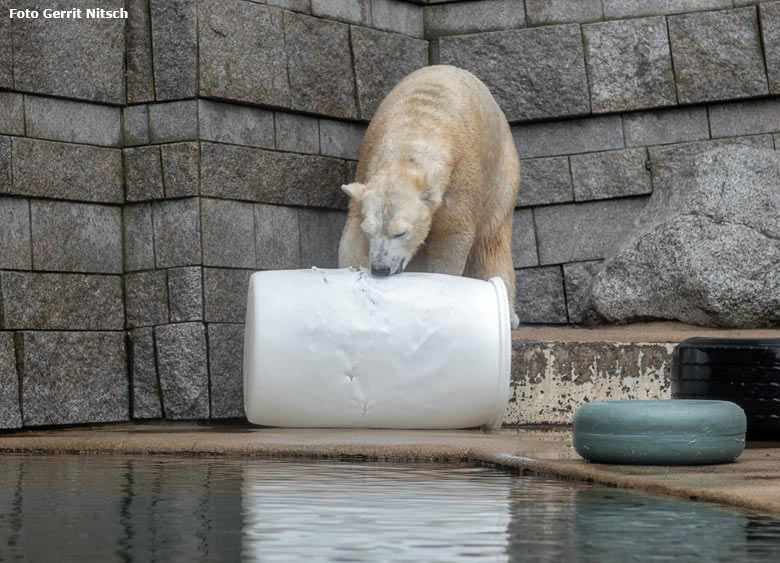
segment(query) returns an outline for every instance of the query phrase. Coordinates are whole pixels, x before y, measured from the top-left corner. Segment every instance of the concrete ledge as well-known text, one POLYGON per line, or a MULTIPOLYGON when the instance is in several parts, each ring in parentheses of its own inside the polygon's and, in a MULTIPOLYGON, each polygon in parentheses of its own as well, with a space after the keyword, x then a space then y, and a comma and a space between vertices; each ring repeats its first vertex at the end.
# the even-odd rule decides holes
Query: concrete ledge
POLYGON ((550 475, 623 488, 640 490, 679 497, 724 503, 764 512, 780 513, 780 443, 753 443, 733 464, 694 467, 614 466, 588 463, 577 456, 571 445, 569 428, 540 427, 487 433, 474 430, 452 431, 420 431, 256 428, 245 425, 204 425, 171 423, 148 425, 131 424, 63 430, 22 431, 0 435, 0 452, 49 454, 210 455, 240 457, 293 457, 326 458, 355 457, 396 461, 425 460, 482 462, 529 473, 550 475))
POLYGON ((522 327, 513 333, 513 352, 510 402, 504 420, 504 424, 569 424, 577 408, 585 402, 600 400, 667 399, 670 395, 671 357, 675 344, 694 336, 737 338, 780 338, 780 330, 725 330, 709 329, 677 323, 663 322, 598 328, 566 327, 522 327))
POLYGON ((513 340, 572 342, 608 342, 631 343, 678 343, 688 338, 695 337, 748 338, 780 338, 780 330, 762 329, 714 329, 673 322, 654 322, 592 328, 567 326, 523 326, 513 332, 513 340))

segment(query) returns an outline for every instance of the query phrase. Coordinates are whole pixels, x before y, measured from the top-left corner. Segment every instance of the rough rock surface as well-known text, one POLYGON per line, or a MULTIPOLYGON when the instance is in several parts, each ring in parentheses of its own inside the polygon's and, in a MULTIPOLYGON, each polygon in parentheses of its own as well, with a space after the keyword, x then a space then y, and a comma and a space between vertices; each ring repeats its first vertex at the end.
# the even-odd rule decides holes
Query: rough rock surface
POLYGON ((211 418, 232 418, 244 416, 243 399, 243 367, 242 363, 243 353, 244 325, 239 324, 210 324, 208 328, 209 356, 211 383, 211 418))
POLYGON ((349 34, 349 26, 343 24, 284 11, 284 22, 285 46, 292 104, 292 109, 344 118, 358 118, 358 113, 355 92, 355 82, 350 53, 349 34))
POLYGON ((128 332, 128 348, 130 375, 132 386, 132 418, 137 419, 158 418, 162 417, 160 390, 156 366, 153 329, 150 327, 132 330, 128 332))
POLYGON ((15 344, 20 347, 16 354, 21 357, 22 385, 22 412, 25 426, 126 421, 129 417, 129 390, 126 363, 125 335, 121 332, 60 332, 32 331, 19 333, 15 344))
POLYGON ((0 429, 19 428, 22 423, 19 399, 18 378, 15 360, 15 350, 12 332, 0 332, 0 429))
POLYGON ((155 328, 157 363, 165 417, 171 419, 196 419, 209 417, 209 390, 205 326, 201 323, 178 323, 155 328))
POLYGON ((281 10, 240 0, 203 0, 199 5, 198 23, 199 27, 199 91, 201 95, 257 103, 271 104, 288 107, 290 103, 290 89, 287 73, 281 10))
POLYGON ((718 148, 700 155, 665 188, 655 192, 645 212, 639 231, 605 266, 594 282, 585 314, 588 321, 627 322, 645 319, 672 319, 697 325, 736 328, 780 326, 780 200, 780 157, 773 152, 740 147, 718 148))
POLYGON ((440 62, 461 67, 472 72, 488 86, 509 121, 587 114, 591 111, 580 27, 576 24, 529 29, 502 31, 441 38, 440 43, 440 62))
POLYGON ((656 17, 592 24, 583 27, 586 60, 590 81, 592 112, 621 111, 673 105, 677 103, 666 21, 665 17, 656 17))

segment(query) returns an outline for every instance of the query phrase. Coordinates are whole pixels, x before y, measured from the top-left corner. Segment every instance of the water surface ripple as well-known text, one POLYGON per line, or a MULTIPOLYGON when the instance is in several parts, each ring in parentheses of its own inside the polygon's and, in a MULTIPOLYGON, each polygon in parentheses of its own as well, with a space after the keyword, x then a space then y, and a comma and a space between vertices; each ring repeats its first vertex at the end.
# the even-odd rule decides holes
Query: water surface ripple
POLYGON ((737 562, 780 561, 780 519, 745 513, 709 504, 683 501, 534 476, 518 476, 490 468, 428 464, 408 465, 320 461, 232 460, 221 458, 122 457, 102 456, 5 456, 0 457, 0 561, 114 562, 284 561, 491 562, 611 563, 668 561, 737 562))

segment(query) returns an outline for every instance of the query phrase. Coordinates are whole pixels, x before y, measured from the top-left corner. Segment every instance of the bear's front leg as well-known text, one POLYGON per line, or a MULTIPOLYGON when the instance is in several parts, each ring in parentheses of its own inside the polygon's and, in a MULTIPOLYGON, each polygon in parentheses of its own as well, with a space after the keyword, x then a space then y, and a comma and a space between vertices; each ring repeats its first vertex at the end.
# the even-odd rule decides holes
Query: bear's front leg
POLYGON ((360 214, 350 211, 339 243, 338 262, 339 268, 354 267, 369 268, 369 243, 367 238, 360 227, 361 219, 360 214))
POLYGON ((474 232, 469 231, 449 232, 440 230, 432 231, 425 244, 428 268, 431 273, 439 273, 459 276, 463 275, 470 252, 474 242, 474 232))

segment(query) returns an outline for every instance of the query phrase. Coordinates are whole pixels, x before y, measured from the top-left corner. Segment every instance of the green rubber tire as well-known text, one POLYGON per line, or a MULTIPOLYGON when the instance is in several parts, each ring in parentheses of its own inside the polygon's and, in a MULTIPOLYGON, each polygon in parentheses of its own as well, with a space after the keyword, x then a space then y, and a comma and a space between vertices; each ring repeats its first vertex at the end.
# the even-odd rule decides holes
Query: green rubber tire
POLYGON ((585 459, 596 463, 636 465, 703 465, 729 463, 735 460, 743 451, 745 444, 746 418, 741 408, 735 404, 727 401, 685 400, 639 400, 635 401, 608 401, 587 403, 578 409, 574 417, 573 444, 576 452, 585 459))

